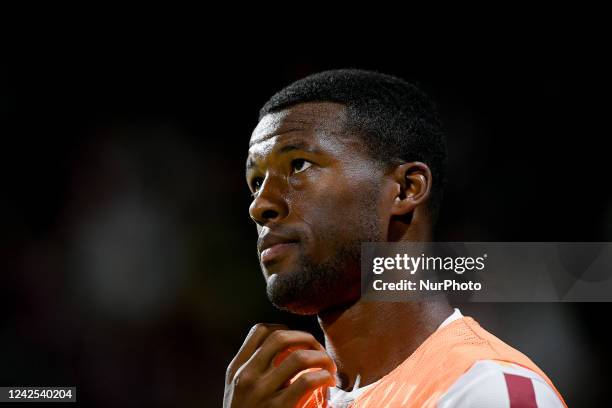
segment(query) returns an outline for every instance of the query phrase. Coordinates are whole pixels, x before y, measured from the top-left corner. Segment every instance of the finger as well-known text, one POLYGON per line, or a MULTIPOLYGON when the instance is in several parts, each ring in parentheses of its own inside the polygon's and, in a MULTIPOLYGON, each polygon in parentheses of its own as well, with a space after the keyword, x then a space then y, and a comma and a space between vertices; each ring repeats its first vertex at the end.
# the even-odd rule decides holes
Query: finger
POLYGON ((240 367, 244 365, 252 356, 270 334, 278 330, 286 330, 288 326, 277 324, 272 324, 260 323, 253 326, 247 335, 240 349, 228 366, 226 376, 226 381, 231 381, 240 367))
POLYGON ((334 378, 332 374, 326 370, 317 370, 300 375, 291 385, 281 392, 277 398, 279 399, 279 406, 288 407, 302 406, 304 402, 308 399, 311 393, 316 389, 323 386, 333 386, 334 382, 334 378))
POLYGON ((301 372, 307 369, 325 369, 333 375, 338 371, 335 364, 329 355, 324 352, 316 350, 298 350, 293 352, 276 368, 269 371, 262 380, 270 389, 278 389, 285 385, 297 375, 301 372))
POLYGON ((325 351, 324 347, 318 342, 312 334, 306 332, 293 330, 277 330, 267 336, 259 349, 255 352, 251 358, 246 364, 256 370, 262 372, 266 370, 270 367, 274 357, 285 349, 294 346, 305 346, 300 348, 312 349, 314 350, 325 351))

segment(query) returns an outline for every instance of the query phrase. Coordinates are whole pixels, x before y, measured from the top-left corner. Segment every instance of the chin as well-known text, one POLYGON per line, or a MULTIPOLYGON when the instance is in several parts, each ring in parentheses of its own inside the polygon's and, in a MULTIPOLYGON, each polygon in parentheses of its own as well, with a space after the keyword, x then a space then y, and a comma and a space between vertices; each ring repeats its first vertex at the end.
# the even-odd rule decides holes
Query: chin
POLYGON ((313 315, 318 314, 327 309, 339 307, 360 297, 361 281, 358 257, 354 256, 355 261, 351 263, 337 261, 329 262, 315 262, 309 259, 301 258, 293 262, 281 262, 273 264, 266 272, 272 274, 267 277, 267 295, 271 302, 278 308, 298 315, 313 315))
POLYGON ((334 299, 334 295, 329 295, 327 291, 316 285, 303 284, 299 278, 292 277, 290 271, 280 274, 274 274, 268 278, 267 285, 267 294, 269 299, 274 306, 281 310, 300 315, 315 315, 329 306, 329 299, 334 299))
POLYGON ((274 306, 281 310, 294 314, 299 315, 307 316, 318 315, 321 309, 312 305, 294 304, 280 305, 273 302, 274 306))
POLYGON ((278 309, 299 315, 318 315, 328 310, 341 309, 347 305, 355 303, 360 297, 360 287, 358 284, 353 291, 344 286, 333 289, 322 285, 294 286, 290 285, 291 280, 287 281, 273 275, 268 281, 267 290, 268 297, 272 304, 278 309))

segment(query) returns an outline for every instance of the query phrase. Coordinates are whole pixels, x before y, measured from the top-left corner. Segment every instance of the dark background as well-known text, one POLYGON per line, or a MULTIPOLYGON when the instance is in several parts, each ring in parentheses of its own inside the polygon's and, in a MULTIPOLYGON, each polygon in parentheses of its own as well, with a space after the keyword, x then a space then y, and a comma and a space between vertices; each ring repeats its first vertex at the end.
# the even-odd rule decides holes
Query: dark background
MULTIPOLYGON (((600 48, 583 45, 568 48, 567 42, 510 43, 473 49, 459 42, 443 49, 417 49, 409 42, 390 52, 370 43, 351 50, 341 44, 332 52, 321 53, 316 46, 292 51, 260 46, 245 50, 211 45, 159 47, 132 42, 123 49, 90 45, 64 49, 48 43, 34 49, 26 48, 2 65, 2 131, 1 274, 0 385, 76 385, 81 406, 221 406, 225 368, 254 322, 285 322, 296 328, 318 331, 313 319, 299 318, 275 311, 267 301, 255 253, 256 233, 247 212, 250 199, 243 174, 248 140, 261 105, 279 88, 308 74, 328 68, 357 67, 392 73, 420 85, 437 102, 447 129, 450 154, 449 185, 443 206, 438 241, 612 241, 612 201, 607 140, 608 95, 601 90, 600 48)), ((535 304, 459 304, 491 331, 532 358, 551 377, 571 407, 601 406, 610 379, 609 323, 610 304, 535 304)))

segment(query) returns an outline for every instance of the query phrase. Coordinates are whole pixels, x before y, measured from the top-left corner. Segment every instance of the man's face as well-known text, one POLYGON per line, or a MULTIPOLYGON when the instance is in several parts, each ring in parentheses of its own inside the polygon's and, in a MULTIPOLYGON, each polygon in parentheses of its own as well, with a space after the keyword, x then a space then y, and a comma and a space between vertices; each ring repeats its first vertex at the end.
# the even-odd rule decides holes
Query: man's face
POLYGON ((270 299, 277 307, 301 314, 313 314, 330 307, 358 299, 360 291, 360 242, 385 240, 389 216, 380 194, 384 173, 368 155, 358 136, 345 132, 346 112, 343 105, 332 103, 304 103, 264 116, 252 133, 247 163, 247 182, 255 197, 248 211, 257 224, 258 235, 258 252, 270 299))

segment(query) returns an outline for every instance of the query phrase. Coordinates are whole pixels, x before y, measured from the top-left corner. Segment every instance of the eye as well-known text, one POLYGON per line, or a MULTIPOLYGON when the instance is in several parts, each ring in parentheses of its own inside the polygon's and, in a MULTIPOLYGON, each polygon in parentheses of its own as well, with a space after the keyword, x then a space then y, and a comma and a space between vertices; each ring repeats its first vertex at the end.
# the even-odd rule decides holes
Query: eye
POLYGON ((259 177, 257 177, 253 179, 251 185, 254 192, 256 192, 260 189, 262 184, 263 184, 263 178, 259 177))
POLYGON ((312 166, 312 163, 304 159, 296 159, 291 162, 292 171, 294 174, 297 173, 301 172, 312 166))

